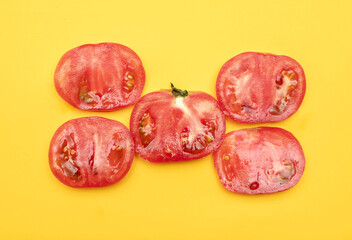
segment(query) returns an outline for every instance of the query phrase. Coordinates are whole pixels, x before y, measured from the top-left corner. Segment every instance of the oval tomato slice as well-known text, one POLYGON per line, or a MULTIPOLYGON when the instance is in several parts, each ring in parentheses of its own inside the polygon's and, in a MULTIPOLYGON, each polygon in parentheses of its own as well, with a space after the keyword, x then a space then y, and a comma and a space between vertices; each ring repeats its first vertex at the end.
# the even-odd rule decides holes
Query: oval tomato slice
POLYGON ((216 87, 217 98, 221 107, 226 115, 238 122, 250 123, 269 122, 274 122, 284 120, 296 112, 300 106, 305 95, 306 83, 304 72, 301 66, 294 60, 286 56, 248 52, 238 55, 226 62, 222 67, 217 78, 216 87))
POLYGON ((130 129, 136 145, 136 152, 143 158, 152 162, 164 162, 181 161, 201 158, 211 153, 218 148, 223 140, 225 132, 225 118, 216 100, 211 96, 205 93, 199 92, 188 92, 173 88, 172 91, 155 92, 145 95, 138 101, 133 110, 130 121, 130 129))
POLYGON ((281 128, 265 127, 260 128, 246 129, 231 132, 226 134, 224 141, 220 148, 213 154, 215 167, 218 173, 221 182, 225 188, 233 192, 248 194, 259 194, 279 192, 289 189, 298 183, 304 171, 305 165, 305 159, 302 148, 296 138, 289 132, 281 128))
POLYGON ((124 177, 130 168, 134 155, 134 143, 129 131, 124 125, 119 122, 99 117, 86 117, 68 121, 58 128, 51 141, 49 153, 49 163, 51 170, 57 179, 68 186, 77 188, 92 187, 100 187, 114 184, 124 177))
POLYGON ((62 98, 74 107, 85 110, 106 111, 111 111, 131 105, 135 103, 141 95, 145 81, 145 73, 140 59, 137 54, 127 47, 116 43, 101 43, 99 44, 89 44, 80 46, 69 51, 63 55, 58 64, 56 69, 54 78, 56 90, 62 98))

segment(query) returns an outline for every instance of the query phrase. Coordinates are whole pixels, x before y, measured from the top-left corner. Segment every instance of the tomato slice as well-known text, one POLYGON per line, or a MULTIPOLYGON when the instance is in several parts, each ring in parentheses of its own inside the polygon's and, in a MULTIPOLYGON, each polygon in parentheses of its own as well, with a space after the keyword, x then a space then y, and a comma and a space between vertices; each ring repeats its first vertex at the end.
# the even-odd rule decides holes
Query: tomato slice
POLYGON ((181 161, 201 158, 211 153, 218 148, 223 140, 225 132, 225 118, 216 100, 211 96, 202 92, 188 92, 177 89, 172 86, 172 91, 168 90, 150 93, 142 97, 136 104, 133 110, 130 121, 130 129, 136 145, 136 152, 143 158, 152 162, 164 162, 181 161))
POLYGON ((284 120, 296 112, 302 103, 305 94, 306 82, 304 72, 299 63, 288 57, 269 54, 247 52, 238 55, 226 62, 222 67, 217 78, 216 87, 217 98, 221 107, 226 115, 238 122, 248 123, 273 122, 284 120))
POLYGON ((137 54, 127 47, 116 43, 102 43, 98 44, 88 44, 77 47, 65 53, 59 62, 56 69, 54 78, 56 90, 62 98, 74 107, 85 110, 104 111, 113 111, 133 104, 137 101, 141 94, 145 83, 145 73, 140 59, 137 54))
POLYGON ((124 125, 119 122, 100 117, 86 117, 71 120, 65 123, 57 129, 51 141, 49 153, 49 163, 51 170, 57 179, 68 186, 78 188, 107 186, 115 183, 122 179, 129 170, 133 160, 134 154, 134 143, 129 131, 124 125))
POLYGON ((286 190, 296 185, 301 178, 305 167, 305 159, 302 148, 296 138, 289 132, 281 128, 267 127, 259 127, 261 128, 245 129, 231 132, 226 134, 224 141, 220 148, 213 154, 215 167, 218 173, 221 182, 225 188, 233 192, 248 194, 259 194, 279 192, 286 190))

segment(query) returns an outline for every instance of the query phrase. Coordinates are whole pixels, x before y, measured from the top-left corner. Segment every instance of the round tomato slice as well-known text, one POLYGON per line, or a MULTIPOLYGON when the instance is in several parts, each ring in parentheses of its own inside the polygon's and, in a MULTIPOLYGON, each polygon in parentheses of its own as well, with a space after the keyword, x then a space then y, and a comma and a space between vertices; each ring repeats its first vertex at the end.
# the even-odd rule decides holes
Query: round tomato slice
POLYGON ((127 47, 116 43, 101 43, 99 44, 89 44, 80 46, 69 51, 63 55, 58 64, 56 69, 54 78, 56 90, 62 98, 74 107, 85 110, 104 111, 113 111, 133 104, 137 101, 141 94, 145 83, 145 73, 140 59, 137 54, 127 47))
POLYGON ((247 52, 238 55, 226 62, 222 67, 217 78, 216 87, 217 98, 221 107, 226 115, 238 122, 248 123, 273 122, 284 120, 296 112, 302 103, 305 94, 306 84, 304 72, 299 63, 288 57, 269 54, 247 52))
POLYGON ((165 91, 150 93, 144 96, 138 101, 133 110, 130 121, 130 129, 136 145, 136 152, 143 158, 152 162, 164 162, 181 161, 201 158, 211 153, 218 148, 223 140, 225 132, 225 118, 216 100, 211 96, 202 92, 192 92, 182 91, 172 86, 172 91, 165 90, 165 91))
POLYGON ((124 125, 119 122, 99 117, 86 117, 68 121, 58 128, 51 141, 49 153, 49 163, 51 170, 57 179, 68 186, 78 188, 107 186, 115 183, 122 179, 129 170, 133 160, 134 154, 134 143, 129 131, 124 125))
POLYGON ((218 173, 221 182, 225 188, 233 192, 248 194, 259 194, 279 192, 286 190, 296 185, 302 176, 305 166, 305 159, 302 148, 296 138, 289 132, 281 128, 265 127, 260 128, 246 129, 231 132, 226 134, 224 141, 220 148, 213 154, 215 167, 218 173))

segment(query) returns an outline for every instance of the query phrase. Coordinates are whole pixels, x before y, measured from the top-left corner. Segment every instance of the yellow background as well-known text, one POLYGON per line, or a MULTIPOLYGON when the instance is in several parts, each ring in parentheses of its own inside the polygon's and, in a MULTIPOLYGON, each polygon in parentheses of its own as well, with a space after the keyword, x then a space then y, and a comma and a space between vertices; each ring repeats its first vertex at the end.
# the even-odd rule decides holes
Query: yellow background
MULTIPOLYGON (((1 134, 0 147, 0 239, 198 239, 352 239, 351 215, 352 211, 352 129, 352 73, 352 1, 248 1, 123 1, 1 1, 0 89, 1 112, 0 125, 1 134), (304 68, 307 80, 307 92, 300 110, 286 121, 265 125, 281 127, 290 131, 300 140, 306 156, 306 170, 299 184, 287 192, 258 196, 249 196, 232 193, 223 188, 214 169, 211 156, 194 161, 168 164, 152 164, 136 156, 130 171, 122 181, 110 187, 95 189, 75 189, 67 187, 55 179, 48 166, 48 148, 52 135, 61 124, 73 118, 96 115, 118 120, 128 126, 131 107, 111 113, 84 112, 73 108, 60 98, 54 89, 53 76, 57 62, 66 51, 79 45, 106 41, 121 43, 133 49, 142 59, 146 72, 146 83, 143 94, 168 87, 171 81, 179 88, 208 92, 215 97, 215 79, 222 64, 230 58, 244 51, 268 52, 287 55, 297 60, 304 68)), ((227 132, 254 125, 237 124, 227 119, 227 132)))

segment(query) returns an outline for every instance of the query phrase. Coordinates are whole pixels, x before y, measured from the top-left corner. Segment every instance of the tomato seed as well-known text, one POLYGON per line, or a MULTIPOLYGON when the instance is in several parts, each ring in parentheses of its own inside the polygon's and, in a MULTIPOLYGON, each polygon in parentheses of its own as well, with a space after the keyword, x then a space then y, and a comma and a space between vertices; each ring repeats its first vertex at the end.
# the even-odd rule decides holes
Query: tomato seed
POLYGON ((252 182, 249 187, 251 190, 255 190, 259 188, 259 183, 257 182, 252 182))
POLYGON ((133 80, 134 78, 134 77, 130 72, 126 72, 124 78, 126 80, 133 80))
POLYGON ((278 106, 277 105, 273 105, 275 106, 272 106, 269 112, 270 114, 274 115, 278 115, 282 113, 282 112, 278 106))
POLYGON ((207 141, 207 143, 209 143, 213 142, 213 139, 207 135, 205 137, 207 141))
POLYGON ((85 98, 84 102, 85 101, 87 103, 92 103, 94 101, 93 98, 89 97, 90 98, 85 98))
POLYGON ((276 78, 276 81, 275 81, 277 85, 282 85, 283 83, 283 78, 282 80, 283 76, 281 73, 280 76, 279 74, 276 78))
POLYGON ((129 92, 132 91, 135 84, 134 76, 128 72, 126 72, 124 78, 124 89, 129 92))

